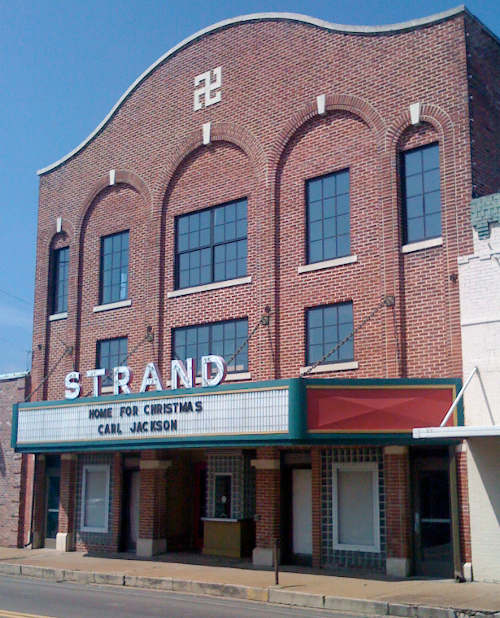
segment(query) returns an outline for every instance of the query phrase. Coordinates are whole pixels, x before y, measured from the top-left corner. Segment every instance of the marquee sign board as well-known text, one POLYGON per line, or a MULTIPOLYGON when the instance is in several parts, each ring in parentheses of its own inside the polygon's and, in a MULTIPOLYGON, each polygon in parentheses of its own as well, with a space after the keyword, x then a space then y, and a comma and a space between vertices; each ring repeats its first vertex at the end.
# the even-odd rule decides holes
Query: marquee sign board
POLYGON ((208 392, 204 389, 191 389, 189 393, 184 391, 158 393, 154 391, 133 396, 103 397, 81 400, 20 404, 15 412, 15 447, 24 450, 31 445, 64 447, 69 444, 76 449, 79 444, 103 446, 108 442, 126 441, 132 443, 142 440, 165 440, 172 441, 194 438, 264 434, 286 434, 289 429, 289 387, 277 383, 275 387, 224 389, 208 392))

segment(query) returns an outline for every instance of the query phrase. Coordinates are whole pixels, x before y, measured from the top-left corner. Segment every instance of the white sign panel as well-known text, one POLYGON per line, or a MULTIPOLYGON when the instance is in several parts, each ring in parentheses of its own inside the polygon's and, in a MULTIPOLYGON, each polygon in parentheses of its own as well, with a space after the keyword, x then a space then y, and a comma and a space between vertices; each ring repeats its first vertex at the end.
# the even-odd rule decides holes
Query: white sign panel
POLYGON ((161 438, 172 439, 196 436, 214 436, 288 432, 288 388, 232 391, 181 396, 156 397, 105 402, 97 400, 89 404, 64 404, 51 407, 19 408, 17 444, 60 444, 78 442, 102 442, 120 440, 133 440, 161 438))

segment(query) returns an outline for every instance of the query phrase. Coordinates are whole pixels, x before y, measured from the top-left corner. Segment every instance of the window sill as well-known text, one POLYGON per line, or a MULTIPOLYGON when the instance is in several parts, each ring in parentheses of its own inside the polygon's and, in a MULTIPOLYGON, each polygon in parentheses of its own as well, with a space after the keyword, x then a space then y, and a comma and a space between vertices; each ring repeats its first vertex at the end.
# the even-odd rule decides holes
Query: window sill
POLYGON ((408 253, 434 247, 441 246, 443 245, 443 237, 438 237, 416 242, 410 243, 402 246, 401 251, 403 253, 408 253))
POLYGON ((343 544, 333 543, 333 550, 355 551, 371 553, 380 553, 381 551, 380 546, 371 546, 373 545, 368 546, 356 545, 343 544))
MULTIPOLYGON (((226 376, 225 381, 236 381, 251 380, 251 372, 242 372, 234 373, 228 373, 226 376)), ((201 377, 196 377, 196 385, 201 385, 201 377)), ((171 386, 171 380, 167 380, 165 384, 166 384, 167 388, 171 386)))
POLYGON ((52 321, 56 321, 60 320, 65 319, 68 317, 68 313, 66 312, 63 312, 59 313, 53 314, 48 317, 48 320, 52 322, 52 321))
POLYGON ((251 378, 251 373, 249 372, 236 372, 234 373, 228 373, 226 376, 225 381, 237 381, 250 380, 251 378))
POLYGON ((202 521, 215 522, 224 522, 235 523, 241 520, 238 519, 232 518, 226 518, 220 517, 222 518, 210 517, 202 517, 201 519, 202 521))
MULTIPOLYGON (((358 369, 358 361, 347 361, 343 362, 326 364, 319 365, 310 371, 311 374, 332 372, 333 371, 340 371, 353 370, 358 369)), ((310 370, 310 366, 300 368, 300 374, 302 375, 310 370)))
POLYGON ((105 528, 97 528, 85 527, 81 527, 80 530, 81 532, 90 533, 100 533, 107 534, 109 529, 105 528))
POLYGON ((99 305, 92 308, 94 313, 106 311, 131 306, 132 302, 130 298, 126 300, 124 300, 106 304, 99 305))
POLYGON ((251 276, 238 278, 217 282, 172 291, 167 293, 167 298, 171 298, 202 292, 224 288, 229 287, 251 283, 251 276))
POLYGON ((300 266, 297 267, 297 273, 305 273, 328 268, 340 266, 357 262, 358 260, 357 255, 350 255, 332 259, 300 266))
POLYGON ((104 386, 102 387, 101 388, 101 394, 113 394, 114 390, 114 387, 112 386, 104 386))

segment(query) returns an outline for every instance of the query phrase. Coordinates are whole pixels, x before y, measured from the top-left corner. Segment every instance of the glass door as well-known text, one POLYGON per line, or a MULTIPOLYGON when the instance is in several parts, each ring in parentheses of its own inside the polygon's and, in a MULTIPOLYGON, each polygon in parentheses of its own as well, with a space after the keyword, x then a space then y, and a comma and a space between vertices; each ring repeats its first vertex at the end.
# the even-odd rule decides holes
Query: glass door
POLYGON ((45 541, 45 547, 51 547, 55 546, 55 541, 58 530, 59 502, 60 476, 53 474, 49 474, 47 477, 47 492, 46 501, 47 507, 46 518, 45 541))
POLYGON ((414 459, 414 538, 415 574, 436 577, 453 577, 452 525, 451 520, 449 475, 449 462, 447 457, 431 457, 414 459))

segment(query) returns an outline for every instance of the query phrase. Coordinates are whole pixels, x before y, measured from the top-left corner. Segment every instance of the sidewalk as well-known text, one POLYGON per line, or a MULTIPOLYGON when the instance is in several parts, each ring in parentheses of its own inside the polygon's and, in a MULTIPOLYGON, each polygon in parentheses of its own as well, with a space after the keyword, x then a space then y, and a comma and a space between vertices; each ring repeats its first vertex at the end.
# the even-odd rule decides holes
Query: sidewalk
POLYGON ((500 618, 500 584, 474 583, 458 584, 451 580, 407 579, 398 580, 343 577, 307 572, 280 572, 280 586, 274 586, 274 572, 247 568, 180 563, 183 554, 167 554, 157 559, 146 560, 128 559, 124 557, 93 557, 81 552, 60 553, 50 549, 27 550, 0 547, 0 574, 22 575, 60 581, 122 585, 205 594, 261 601, 376 615, 416 616, 420 618, 453 618, 476 614, 496 614, 495 618, 500 618))

